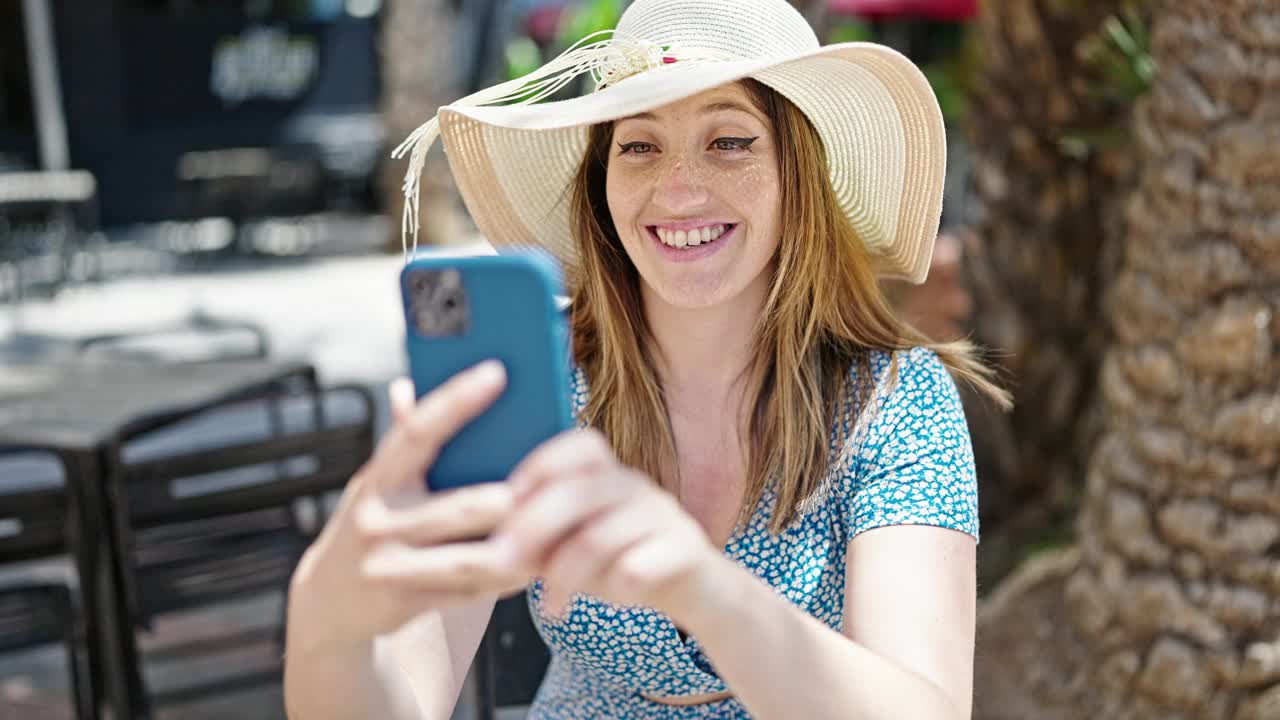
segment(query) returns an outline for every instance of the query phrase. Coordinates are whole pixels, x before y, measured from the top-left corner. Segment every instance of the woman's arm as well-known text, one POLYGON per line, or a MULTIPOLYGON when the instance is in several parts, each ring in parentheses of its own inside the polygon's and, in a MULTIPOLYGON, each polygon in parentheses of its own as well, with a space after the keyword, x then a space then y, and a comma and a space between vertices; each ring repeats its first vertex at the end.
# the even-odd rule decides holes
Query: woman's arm
POLYGON ((472 603, 424 613, 394 633, 354 645, 326 642, 326 613, 311 613, 294 602, 290 610, 291 626, 287 643, 284 686, 287 715, 292 720, 326 720, 376 718, 392 720, 447 720, 451 715, 469 668, 496 601, 491 598, 472 603))
MULTIPOLYGON (((910 502, 886 505, 895 493, 862 492, 846 560, 845 635, 828 628, 713 547, 696 521, 642 473, 620 466, 599 433, 588 431, 560 437, 529 456, 513 476, 518 505, 497 533, 496 543, 507 545, 516 571, 527 567, 547 580, 544 610, 560 615, 574 592, 585 592, 618 604, 657 607, 699 639, 716 670, 753 715, 764 719, 839 718, 952 720, 970 717, 976 596, 976 542, 965 512, 968 494, 951 492, 955 513, 922 512, 910 502), (953 522, 961 531, 940 525, 953 522)), ((916 488, 913 473, 937 464, 916 456, 911 462, 887 460, 867 482, 900 482, 889 489, 916 488)), ((972 490, 972 476, 955 484, 972 490)))
POLYGON ((939 527, 901 525, 881 528, 857 535, 848 548, 844 635, 836 632, 782 597, 769 586, 727 558, 699 584, 703 598, 673 611, 674 618, 696 636, 719 674, 755 718, 857 718, 894 720, 970 718, 971 710, 976 595, 974 538, 963 533, 939 527))
POLYGON ((453 378, 415 404, 413 386, 403 380, 391 387, 392 426, 369 461, 349 482, 337 507, 315 542, 307 549, 291 580, 286 633, 285 698, 288 715, 295 720, 324 720, 340 718, 448 719, 498 594, 526 585, 528 576, 512 575, 497 546, 483 539, 512 511, 513 493, 507 483, 486 483, 441 493, 428 493, 421 479, 445 441, 498 396, 504 379, 499 367, 483 366, 453 378))

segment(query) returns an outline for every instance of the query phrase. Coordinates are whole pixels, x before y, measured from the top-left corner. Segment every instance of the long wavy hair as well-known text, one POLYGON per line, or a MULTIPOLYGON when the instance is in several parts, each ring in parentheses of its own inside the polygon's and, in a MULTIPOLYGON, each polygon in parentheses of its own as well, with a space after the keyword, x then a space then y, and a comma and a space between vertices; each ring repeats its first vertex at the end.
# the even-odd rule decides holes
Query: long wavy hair
MULTIPOLYGON (((875 262, 839 207, 829 183, 824 146, 815 128, 794 104, 764 84, 745 79, 747 94, 772 125, 781 178, 781 227, 788 228, 774 259, 770 290, 754 331, 752 360, 746 371, 746 432, 743 440, 748 472, 739 522, 746 521, 774 477, 779 481, 770 532, 778 533, 794 519, 802 502, 817 493, 832 461, 832 431, 845 432, 840 405, 850 394, 850 367, 857 367, 857 377, 869 379, 871 350, 895 352, 921 346, 934 350, 951 373, 1007 407, 1009 399, 967 341, 936 344, 896 316, 878 284, 875 262)), ((587 148, 570 191, 572 224, 579 261, 567 276, 574 357, 589 382, 590 397, 581 420, 605 434, 622 463, 643 470, 672 492, 679 487, 675 442, 643 307, 638 274, 619 238, 606 202, 606 178, 613 126, 610 122, 591 127, 587 148)), ((860 382, 856 393, 859 412, 866 412, 872 382, 860 382)))

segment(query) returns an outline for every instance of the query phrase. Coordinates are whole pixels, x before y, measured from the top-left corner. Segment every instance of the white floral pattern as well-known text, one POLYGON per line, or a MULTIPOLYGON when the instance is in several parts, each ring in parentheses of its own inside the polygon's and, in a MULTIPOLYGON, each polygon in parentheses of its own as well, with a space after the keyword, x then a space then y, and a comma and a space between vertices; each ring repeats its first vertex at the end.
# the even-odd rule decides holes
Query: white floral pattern
MULTIPOLYGON (((843 625, 846 547, 849 540, 861 532, 888 525, 922 524, 953 528, 978 538, 978 495, 971 442, 961 402, 950 374, 932 351, 918 348, 898 354, 896 375, 887 353, 873 353, 870 364, 877 383, 874 399, 864 421, 851 428, 854 407, 843 414, 845 446, 840 448, 819 501, 805 504, 802 514, 777 537, 767 532, 776 494, 767 490, 746 526, 736 529, 723 551, 802 609, 838 631, 843 625)), ((727 690, 694 637, 681 638, 670 618, 650 608, 621 606, 578 594, 563 617, 554 620, 542 613, 543 585, 535 581, 529 592, 531 614, 544 640, 552 650, 552 661, 529 716, 530 720, 749 718, 749 714, 736 699, 688 707, 665 706, 645 700, 640 693, 664 696, 713 693, 727 690)), ((585 406, 588 389, 584 374, 575 368, 572 381, 575 413, 585 406)))

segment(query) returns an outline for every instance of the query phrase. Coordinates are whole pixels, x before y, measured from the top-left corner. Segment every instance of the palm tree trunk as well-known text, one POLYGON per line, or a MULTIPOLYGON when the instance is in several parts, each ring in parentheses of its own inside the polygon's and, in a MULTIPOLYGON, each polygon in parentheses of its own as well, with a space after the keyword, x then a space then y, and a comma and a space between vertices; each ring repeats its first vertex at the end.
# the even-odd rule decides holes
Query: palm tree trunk
POLYGON ((1114 334, 1100 373, 1106 425, 1090 464, 1078 549, 1030 563, 1011 578, 980 614, 976 718, 1280 719, 1280 421, 1280 108, 1280 7, 1270 0, 1167 0, 1156 13, 1152 47, 1159 69, 1153 91, 1136 109, 1135 130, 1141 173, 1137 192, 1126 207, 1122 266, 1107 288, 1105 310, 1114 334))
MULTIPOLYGON (((388 135, 393 144, 397 144, 436 112, 437 108, 460 97, 461 71, 466 65, 462 43, 457 41, 459 18, 453 0, 388 0, 384 14, 382 35, 383 115, 388 135)), ((422 179, 420 244, 439 244, 456 240, 462 226, 458 204, 443 153, 436 147, 429 157, 422 179)), ((400 220, 403 204, 402 183, 408 164, 406 159, 386 162, 380 183, 385 211, 392 220, 392 237, 388 239, 389 246, 400 249, 400 220)))
POLYGON ((983 552, 981 586, 990 585, 1012 568, 1020 548, 1030 542, 1064 539, 1077 509, 1086 459, 1097 438, 1096 386, 1105 335, 1098 301, 1107 270, 1115 265, 1105 238, 1116 235, 1114 197, 1131 175, 1131 153, 1123 147, 1072 155, 1064 150, 1062 139, 1071 134, 1124 126, 1128 105, 1102 99, 1090 90, 1096 79, 1078 49, 1120 5, 1120 0, 1074 3, 1051 0, 1001 0, 984 3, 976 31, 980 65, 967 121, 977 195, 983 211, 965 265, 975 304, 975 340, 997 354, 993 357, 1015 389, 1016 407, 1009 415, 974 408, 982 487, 983 552))

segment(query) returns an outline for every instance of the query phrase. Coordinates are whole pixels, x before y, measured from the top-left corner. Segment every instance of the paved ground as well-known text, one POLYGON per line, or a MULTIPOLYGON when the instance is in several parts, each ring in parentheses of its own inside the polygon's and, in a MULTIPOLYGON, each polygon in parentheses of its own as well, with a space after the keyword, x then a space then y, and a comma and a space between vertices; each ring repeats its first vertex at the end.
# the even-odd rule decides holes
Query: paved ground
MULTIPOLYGON (((276 356, 305 358, 316 364, 325 383, 354 381, 369 384, 382 401, 386 382, 403 371, 403 328, 395 280, 403 261, 398 255, 366 254, 239 264, 193 272, 129 278, 63 290, 55 299, 28 300, 20 309, 0 304, 0 345, 24 332, 59 337, 143 329, 179 321, 196 310, 216 316, 252 320, 266 329, 276 356)), ((0 720, 37 720, 71 716, 61 698, 65 689, 62 657, 56 647, 0 658, 0 720)), ((214 637, 233 628, 274 622, 279 616, 279 598, 269 597, 218 610, 170 619, 144 638, 145 647, 153 650, 198 637, 214 637)), ((283 717, 278 688, 268 688, 210 702, 173 707, 160 716, 196 720, 207 718, 265 719, 283 717)), ((215 675, 223 669, 267 662, 279 649, 268 643, 233 655, 226 654, 200 661, 153 662, 147 667, 148 681, 158 687, 181 684, 190 678, 215 675)), ((473 706, 463 702, 454 718, 472 718, 473 706)), ((385 424, 385 403, 379 411, 385 424)))

